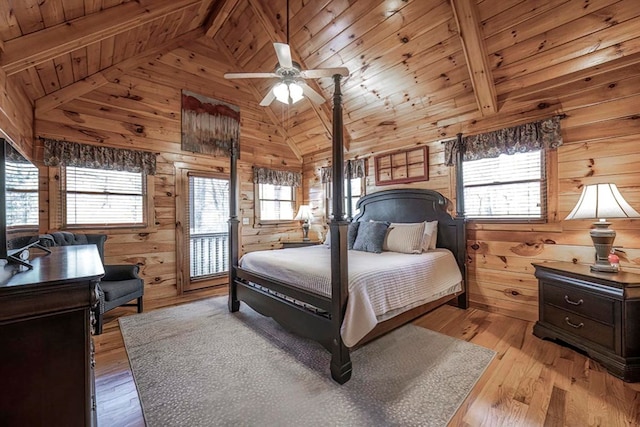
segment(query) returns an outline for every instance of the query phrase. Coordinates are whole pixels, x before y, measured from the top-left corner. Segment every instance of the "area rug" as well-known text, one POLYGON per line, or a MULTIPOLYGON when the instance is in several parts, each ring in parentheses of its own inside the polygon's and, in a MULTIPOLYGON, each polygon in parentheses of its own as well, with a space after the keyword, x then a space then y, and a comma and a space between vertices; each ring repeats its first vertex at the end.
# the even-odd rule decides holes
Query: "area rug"
POLYGON ((243 304, 239 313, 228 313, 225 296, 119 319, 121 328, 148 427, 182 426, 446 426, 494 356, 491 350, 412 325, 406 325, 352 352, 353 374, 349 382, 341 386, 331 380, 329 370, 330 354, 317 343, 291 335, 272 320, 258 314, 243 304))

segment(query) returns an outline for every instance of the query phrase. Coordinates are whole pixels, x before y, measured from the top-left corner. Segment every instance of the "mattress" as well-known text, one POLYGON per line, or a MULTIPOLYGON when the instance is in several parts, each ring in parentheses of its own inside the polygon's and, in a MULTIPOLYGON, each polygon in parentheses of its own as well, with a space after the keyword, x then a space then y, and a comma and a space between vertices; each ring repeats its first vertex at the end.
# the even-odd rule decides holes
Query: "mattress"
MULTIPOLYGON (((345 316, 341 331, 342 339, 346 346, 352 347, 379 323, 415 307, 462 290, 462 277, 453 254, 448 249, 438 249, 419 254, 405 254, 394 252, 383 252, 379 254, 352 250, 348 251, 348 260, 349 294, 345 316)), ((268 276, 327 297, 331 296, 331 251, 325 244, 306 247, 246 253, 239 261, 239 266, 246 270, 268 276)))

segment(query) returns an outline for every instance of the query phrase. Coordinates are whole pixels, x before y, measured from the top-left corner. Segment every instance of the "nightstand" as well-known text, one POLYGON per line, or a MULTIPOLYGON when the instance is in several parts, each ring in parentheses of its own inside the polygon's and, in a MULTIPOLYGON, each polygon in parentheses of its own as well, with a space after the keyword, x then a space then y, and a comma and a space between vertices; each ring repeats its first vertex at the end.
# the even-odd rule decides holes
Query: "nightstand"
POLYGON ((318 241, 314 241, 308 240, 310 241, 291 241, 283 242, 283 248, 294 248, 310 246, 317 245, 321 243, 318 241))
POLYGON ((623 271, 616 273, 591 272, 589 266, 560 262, 534 264, 535 274, 539 281, 539 319, 532 331, 537 337, 563 341, 587 353, 589 357, 599 362, 612 374, 628 382, 640 382, 640 275, 623 271))

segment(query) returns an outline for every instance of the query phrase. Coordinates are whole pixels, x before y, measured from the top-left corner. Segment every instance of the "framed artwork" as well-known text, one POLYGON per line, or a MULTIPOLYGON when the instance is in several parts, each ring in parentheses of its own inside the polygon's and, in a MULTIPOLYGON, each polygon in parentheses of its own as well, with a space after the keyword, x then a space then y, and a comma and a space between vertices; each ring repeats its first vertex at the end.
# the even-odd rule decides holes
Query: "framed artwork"
POLYGON ((375 177, 375 185, 385 185, 408 183, 418 181, 429 181, 428 156, 428 146, 421 147, 380 155, 374 157, 375 177))
POLYGON ((181 150, 197 153, 208 154, 230 157, 231 148, 239 149, 240 123, 240 111, 239 107, 222 101, 216 100, 183 89, 181 99, 181 150))

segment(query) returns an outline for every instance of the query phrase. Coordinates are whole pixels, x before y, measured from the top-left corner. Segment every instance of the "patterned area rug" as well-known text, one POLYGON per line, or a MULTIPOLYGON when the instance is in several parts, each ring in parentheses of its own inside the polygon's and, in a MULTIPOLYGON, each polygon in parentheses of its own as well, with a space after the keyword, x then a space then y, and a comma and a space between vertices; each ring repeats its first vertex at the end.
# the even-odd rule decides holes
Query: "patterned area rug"
POLYGON ((243 304, 239 313, 228 313, 225 296, 119 319, 122 332, 148 426, 335 426, 446 426, 495 355, 491 350, 412 325, 406 325, 357 350, 352 353, 353 373, 351 380, 342 386, 332 381, 329 372, 330 354, 318 344, 289 334, 271 319, 261 316, 243 304))

